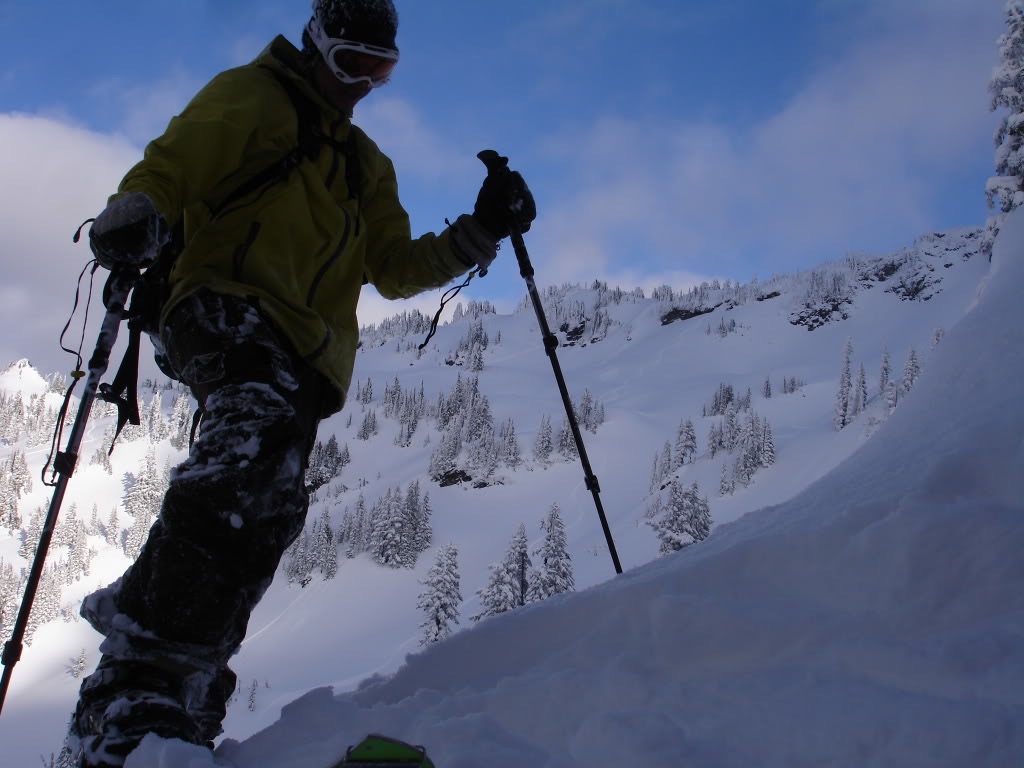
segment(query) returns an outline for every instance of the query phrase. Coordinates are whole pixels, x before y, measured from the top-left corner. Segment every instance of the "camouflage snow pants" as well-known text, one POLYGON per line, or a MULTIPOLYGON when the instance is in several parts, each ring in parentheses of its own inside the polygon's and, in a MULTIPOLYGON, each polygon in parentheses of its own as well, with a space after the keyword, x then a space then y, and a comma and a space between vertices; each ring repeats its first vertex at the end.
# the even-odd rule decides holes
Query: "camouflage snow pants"
POLYGON ((303 480, 319 420, 332 391, 325 378, 295 359, 285 344, 249 301, 205 292, 186 300, 168 321, 163 340, 169 361, 206 409, 201 431, 186 460, 173 471, 160 513, 136 562, 113 584, 87 597, 81 613, 104 637, 100 665, 82 684, 72 730, 79 740, 83 767, 119 766, 147 732, 207 745, 219 732, 236 679, 227 663, 243 641, 251 612, 269 586, 284 551, 301 532, 309 503, 303 480))

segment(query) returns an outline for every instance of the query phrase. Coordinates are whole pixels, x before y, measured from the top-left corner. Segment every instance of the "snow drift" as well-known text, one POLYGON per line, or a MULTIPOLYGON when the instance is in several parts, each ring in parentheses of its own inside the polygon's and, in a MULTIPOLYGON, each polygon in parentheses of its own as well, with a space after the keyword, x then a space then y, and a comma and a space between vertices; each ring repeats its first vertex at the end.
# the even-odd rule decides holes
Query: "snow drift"
POLYGON ((314 689, 283 709, 279 722, 242 742, 227 740, 212 759, 204 750, 150 736, 128 760, 127 768, 235 766, 239 768, 317 768, 328 765, 366 732, 377 731, 425 745, 436 764, 445 768, 680 766, 1008 766, 1024 764, 1024 450, 1024 326, 1018 293, 1024 282, 1024 211, 1007 220, 996 246, 991 272, 969 314, 948 332, 914 391, 871 440, 833 471, 788 502, 718 528, 708 540, 583 592, 560 596, 486 621, 410 658, 395 675, 367 680, 355 691, 336 696, 329 688, 314 689))

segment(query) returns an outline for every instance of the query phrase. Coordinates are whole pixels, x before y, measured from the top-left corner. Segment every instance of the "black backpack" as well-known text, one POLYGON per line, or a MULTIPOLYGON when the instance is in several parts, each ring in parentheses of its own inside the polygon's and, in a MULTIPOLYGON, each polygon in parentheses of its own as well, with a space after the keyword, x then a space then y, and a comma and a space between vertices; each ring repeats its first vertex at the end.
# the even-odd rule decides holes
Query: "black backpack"
MULTIPOLYGON (((137 387, 142 333, 148 335, 153 343, 155 360, 161 372, 176 381, 178 377, 165 356, 159 337, 160 318, 170 294, 170 274, 185 245, 183 223, 180 219, 169 240, 154 263, 143 272, 133 288, 130 303, 126 311, 128 330, 128 344, 124 357, 112 382, 100 385, 98 397, 117 406, 118 418, 114 441, 127 423, 140 425, 137 387)), ((303 95, 289 77, 270 69, 289 97, 297 117, 297 145, 284 156, 247 179, 220 201, 208 204, 213 216, 221 214, 233 204, 255 192, 285 181, 293 170, 306 158, 314 161, 325 143, 344 154, 346 161, 346 181, 351 197, 357 197, 362 189, 355 128, 350 129, 347 140, 339 143, 322 133, 318 126, 318 108, 303 95)))

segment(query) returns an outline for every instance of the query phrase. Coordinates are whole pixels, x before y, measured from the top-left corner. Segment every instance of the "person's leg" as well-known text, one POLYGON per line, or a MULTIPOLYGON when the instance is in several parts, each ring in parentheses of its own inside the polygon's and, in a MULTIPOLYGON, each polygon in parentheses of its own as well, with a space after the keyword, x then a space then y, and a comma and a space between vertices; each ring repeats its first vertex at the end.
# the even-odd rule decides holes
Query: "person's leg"
POLYGON ((74 725, 83 749, 83 767, 119 765, 148 731, 203 744, 219 734, 227 699, 234 690, 235 677, 226 664, 243 640, 251 612, 268 588, 284 551, 302 530, 308 505, 304 476, 326 391, 322 377, 295 362, 276 334, 247 302, 203 293, 172 316, 165 339, 169 359, 206 407, 201 431, 186 460, 174 471, 159 515, 138 558, 118 582, 86 599, 81 613, 105 636, 100 665, 82 684, 74 725))

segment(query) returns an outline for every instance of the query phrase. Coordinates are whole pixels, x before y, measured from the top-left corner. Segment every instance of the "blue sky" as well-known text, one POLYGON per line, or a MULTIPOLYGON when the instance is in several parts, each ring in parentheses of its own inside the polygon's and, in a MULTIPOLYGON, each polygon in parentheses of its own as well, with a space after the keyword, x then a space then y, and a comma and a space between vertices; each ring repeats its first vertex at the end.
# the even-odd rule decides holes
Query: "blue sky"
MULTIPOLYGON (((625 287, 673 284, 714 277, 740 279, 796 270, 853 252, 887 252, 909 243, 925 230, 984 223, 984 181, 992 172, 994 116, 985 90, 997 56, 995 40, 1003 28, 1003 0, 701 0, 520 0, 516 3, 398 0, 402 60, 390 85, 373 93, 357 110, 356 119, 394 160, 415 232, 436 231, 471 206, 483 174, 475 152, 490 146, 510 156, 536 193, 540 215, 527 240, 540 284, 601 278, 625 287)), ((0 159, 3 259, 9 280, 0 290, 3 323, 46 300, 62 312, 85 251, 69 246, 69 233, 99 208, 143 147, 212 75, 253 58, 277 32, 296 42, 310 11, 308 0, 98 0, 92 3, 0 0, 0 159)), ((472 297, 492 299, 507 309, 524 291, 508 247, 487 279, 474 283, 472 297)), ((368 320, 401 308, 368 296, 360 313, 368 320)), ((25 343, 44 330, 51 347, 55 318, 27 323, 25 343)), ((13 343, 0 343, 0 365, 12 354, 13 343)), ((433 294, 414 304, 426 310, 437 301, 433 294)))

